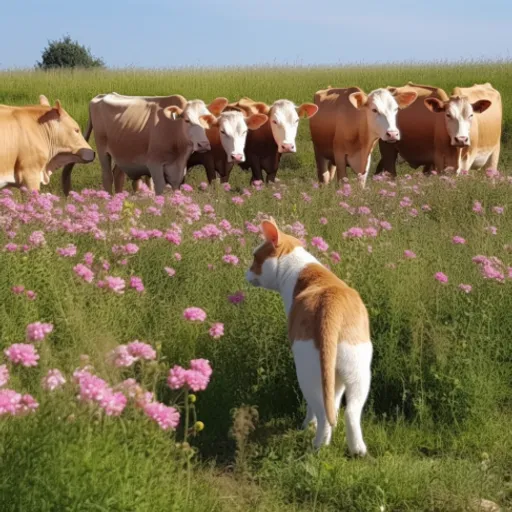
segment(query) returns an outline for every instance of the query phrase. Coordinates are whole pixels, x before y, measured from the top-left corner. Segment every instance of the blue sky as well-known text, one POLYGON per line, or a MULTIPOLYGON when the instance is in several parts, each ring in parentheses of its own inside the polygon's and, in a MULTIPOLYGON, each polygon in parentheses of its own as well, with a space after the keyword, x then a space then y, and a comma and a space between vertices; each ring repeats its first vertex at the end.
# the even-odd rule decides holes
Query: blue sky
POLYGON ((186 66, 216 66, 271 64, 319 64, 366 63, 408 61, 512 58, 512 1, 508 0, 350 0, 61 0, 12 0, 2 7, 2 29, 0 33, 0 68, 28 68, 35 64, 49 39, 57 39, 66 34, 91 48, 93 54, 103 58, 109 67, 133 66, 151 68, 186 66))

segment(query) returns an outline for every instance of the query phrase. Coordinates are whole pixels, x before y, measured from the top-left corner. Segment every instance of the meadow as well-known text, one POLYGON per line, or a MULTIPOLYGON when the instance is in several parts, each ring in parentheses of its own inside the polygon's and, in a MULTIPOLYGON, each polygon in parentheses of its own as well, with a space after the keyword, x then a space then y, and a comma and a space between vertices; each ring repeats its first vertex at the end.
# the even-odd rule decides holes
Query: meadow
POLYGON ((311 102, 315 91, 328 85, 372 88, 414 81, 446 88, 489 81, 502 94, 504 123, 500 169, 452 175, 426 177, 402 164, 396 182, 380 177, 360 191, 354 178, 343 184, 318 187, 307 123, 301 121, 297 154, 284 156, 275 186, 249 186, 249 174, 235 169, 229 186, 204 187, 204 170, 192 169, 184 189, 157 199, 148 193, 109 196, 102 191, 99 163, 74 167, 72 195, 63 200, 57 171, 41 194, 29 196, 8 189, 0 192, 0 509, 7 511, 413 511, 477 511, 489 500, 512 511, 512 315, 512 218, 510 196, 512 185, 512 63, 506 62, 359 67, 150 71, 0 72, 0 104, 36 104, 40 93, 57 100, 85 127, 88 100, 100 92, 148 95, 179 94, 208 101, 222 95, 233 101, 242 96, 269 102, 279 98, 311 102), (262 215, 272 215, 284 230, 304 240, 309 250, 360 293, 369 310, 374 351, 371 392, 363 414, 363 429, 370 456, 361 460, 348 458, 341 414, 332 444, 316 454, 311 448, 312 432, 299 430, 306 411, 297 385, 282 303, 277 294, 248 286, 243 277, 259 239, 258 225, 262 215))

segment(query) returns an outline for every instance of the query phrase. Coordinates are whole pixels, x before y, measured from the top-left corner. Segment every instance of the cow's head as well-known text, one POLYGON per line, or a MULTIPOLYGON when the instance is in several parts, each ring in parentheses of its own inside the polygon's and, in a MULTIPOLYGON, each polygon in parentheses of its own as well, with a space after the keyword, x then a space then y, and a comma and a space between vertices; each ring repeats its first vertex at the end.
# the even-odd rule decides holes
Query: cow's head
POLYGON ((364 109, 368 121, 369 131, 377 136, 383 141, 392 143, 400 140, 400 133, 397 127, 396 120, 398 110, 405 108, 412 104, 417 99, 417 93, 413 91, 391 91, 381 88, 373 91, 367 95, 362 92, 355 92, 349 95, 349 100, 354 107, 358 109, 364 109))
POLYGON ((297 107, 293 102, 285 99, 277 100, 270 108, 263 103, 255 103, 255 107, 262 113, 268 114, 271 124, 272 133, 278 148, 278 153, 296 153, 296 138, 299 121, 301 117, 309 118, 316 114, 319 107, 311 103, 304 103, 297 107))
POLYGON ((210 126, 217 126, 219 130, 220 141, 226 153, 229 162, 233 162, 240 163, 245 161, 244 149, 248 130, 255 130, 261 127, 268 119, 268 115, 257 113, 247 116, 242 111, 232 110, 222 112, 218 118, 212 115, 202 116, 203 121, 210 126))
POLYGON ((491 101, 485 99, 479 100, 471 104, 467 97, 453 96, 447 101, 442 101, 436 98, 426 98, 424 101, 426 108, 435 113, 440 114, 444 114, 447 132, 450 138, 450 142, 452 146, 459 147, 470 146, 471 142, 470 135, 472 121, 474 113, 479 114, 488 109, 491 105, 491 101))
POLYGON ((50 136, 51 152, 52 157, 47 167, 42 174, 41 180, 43 184, 48 184, 50 176, 52 171, 65 165, 71 163, 89 163, 93 161, 95 157, 95 153, 84 138, 78 124, 63 108, 59 100, 57 100, 54 107, 51 107, 46 96, 40 95, 40 104, 49 108, 39 119, 40 124, 47 126, 51 134, 50 136))
POLYGON ((207 107, 203 100, 189 100, 183 109, 177 106, 169 106, 164 111, 166 116, 173 119, 181 119, 184 124, 185 135, 191 143, 195 152, 203 153, 211 149, 210 143, 206 134, 206 129, 211 126, 205 120, 209 115, 218 116, 228 103, 228 99, 220 97, 211 102, 207 107))

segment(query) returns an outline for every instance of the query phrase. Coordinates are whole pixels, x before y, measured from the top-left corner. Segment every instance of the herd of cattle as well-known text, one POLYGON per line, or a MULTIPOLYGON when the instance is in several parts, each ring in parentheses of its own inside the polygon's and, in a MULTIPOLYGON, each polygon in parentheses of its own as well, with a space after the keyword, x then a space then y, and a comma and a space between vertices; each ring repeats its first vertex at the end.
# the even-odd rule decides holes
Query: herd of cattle
POLYGON ((297 131, 300 118, 308 117, 319 179, 322 183, 345 178, 347 166, 351 167, 364 187, 369 172, 371 153, 378 140, 381 156, 376 173, 386 171, 396 177, 396 161, 399 154, 413 169, 422 166, 424 171, 496 168, 499 160, 502 122, 501 94, 489 83, 454 89, 450 97, 440 88, 410 83, 404 86, 376 89, 367 95, 360 88, 329 88, 316 92, 313 103, 304 103, 298 107, 290 100, 279 100, 271 105, 245 98, 233 103, 221 97, 207 105, 201 100, 187 100, 181 95, 153 97, 125 96, 114 93, 97 95, 89 104, 89 119, 84 137, 75 120, 64 110, 59 101, 52 107, 45 96, 40 96, 40 105, 20 107, 0 105, 0 187, 11 186, 39 190, 41 184, 48 184, 53 170, 62 167, 62 189, 67 196, 71 189, 71 173, 75 163, 91 163, 96 155, 88 143, 93 130, 102 174, 103 188, 110 193, 123 190, 126 174, 133 182, 136 191, 143 179, 160 195, 167 184, 177 189, 184 181, 187 170, 196 165, 204 166, 210 184, 218 177, 226 182, 235 163, 252 172, 251 181, 262 180, 264 170, 268 181, 274 182, 282 153, 295 153, 297 131))

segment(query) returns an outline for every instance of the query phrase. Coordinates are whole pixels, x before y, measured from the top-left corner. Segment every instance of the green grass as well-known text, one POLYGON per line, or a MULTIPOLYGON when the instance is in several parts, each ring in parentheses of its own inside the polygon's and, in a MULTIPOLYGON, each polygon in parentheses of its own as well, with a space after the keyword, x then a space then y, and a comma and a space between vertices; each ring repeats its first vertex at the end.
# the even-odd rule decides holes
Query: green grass
MULTIPOLYGON (((54 209, 42 221, 16 222, 7 205, 0 204, 0 248, 8 242, 6 231, 16 231, 14 243, 24 244, 33 230, 44 230, 47 245, 24 254, 0 251, 0 349, 23 340, 26 325, 37 320, 52 322, 56 329, 40 347, 41 361, 36 369, 11 368, 10 388, 35 395, 41 406, 29 417, 0 419, 0 510, 12 511, 253 511, 468 511, 482 498, 498 502, 504 510, 512 510, 512 437, 511 278, 502 283, 484 279, 472 258, 477 255, 495 256, 512 268, 510 180, 491 180, 482 172, 455 180, 417 175, 393 184, 374 182, 363 192, 354 187, 349 198, 336 194, 336 187, 312 188, 315 173, 306 122, 301 127, 298 155, 285 158, 280 184, 248 196, 240 207, 230 201, 247 187, 249 175, 235 170, 230 193, 219 187, 189 194, 194 204, 214 206, 216 220, 204 216, 189 226, 181 209, 166 203, 161 216, 152 214, 153 199, 133 196, 125 201, 120 220, 99 222, 107 240, 50 229, 49 219, 62 218, 54 209), (316 454, 311 449, 312 433, 297 431, 305 413, 286 335, 286 321, 281 300, 275 293, 248 287, 243 278, 258 236, 245 231, 244 222, 256 222, 260 213, 272 214, 283 227, 301 221, 310 237, 321 236, 330 244, 329 253, 316 255, 359 292, 369 309, 374 350, 371 393, 363 415, 364 436, 371 456, 361 461, 347 458, 342 415, 331 446, 316 454), (73 384, 53 395, 40 390, 40 380, 49 368, 60 368, 69 379, 82 354, 88 354, 98 374, 113 384, 135 373, 113 369, 104 358, 115 345, 136 339, 147 341, 157 349, 160 360, 136 371, 137 378, 168 404, 178 398, 164 386, 168 368, 200 356, 210 360, 214 370, 208 390, 197 393, 196 413, 206 428, 190 441, 196 452, 189 467, 186 449, 178 445, 183 432, 165 433, 131 406, 118 418, 108 418, 76 402, 73 384), (141 296, 131 289, 118 296, 78 280, 72 270, 88 250, 112 263, 111 276, 141 276, 146 289, 141 296), (124 244, 129 227, 167 231, 174 221, 184 229, 179 248, 162 239, 134 242, 141 248, 124 267, 112 253, 113 244, 124 244), (243 240, 233 234, 220 241, 194 241, 192 233, 206 224, 224 219, 244 231, 243 240), (183 309, 192 305, 204 308, 210 322, 224 322, 226 335, 216 342, 208 336, 207 325, 191 325, 182 320, 183 309), (391 222, 393 229, 368 240, 348 240, 341 235, 352 226, 368 227, 368 216, 391 222), (9 288, 21 284, 39 294, 34 302, 12 294, 9 288), (56 256, 56 248, 75 243, 79 255, 70 259, 56 256), (237 411, 243 404, 258 408, 254 426, 237 411), (352 214, 338 204, 343 201, 352 207, 369 206, 373 215, 352 214), (241 259, 237 267, 221 262, 227 247, 241 259), (247 295, 242 305, 232 305, 226 298, 240 289, 247 295), (449 276, 448 284, 437 283, 433 275, 440 270, 449 276), (482 216, 472 211, 473 201, 480 201, 486 210, 482 216), (409 196, 418 215, 398 203, 409 196), (330 251, 338 251, 343 259, 336 265, 329 260, 330 251), (459 282, 474 286, 467 296, 458 289, 459 282), (465 246, 451 243, 454 234, 466 238, 465 246), (174 266, 177 275, 169 279, 163 269, 174 266), (402 254, 408 248, 418 256, 407 261, 402 254), (381 189, 397 193, 394 198, 378 194, 381 189), (506 207, 503 216, 492 211, 497 205, 506 207), (282 200, 272 197, 279 190, 282 200)), ((84 126, 88 99, 101 92, 150 95, 179 93, 208 100, 221 95, 233 100, 243 95, 267 102, 282 97, 308 102, 320 87, 358 85, 365 90, 412 80, 446 87, 489 81, 501 92, 504 106, 504 145, 500 169, 507 175, 511 168, 512 64, 485 64, 319 69, 180 70, 175 72, 128 71, 57 73, 1 73, 0 103, 36 103, 39 93, 60 101, 84 126)), ((98 162, 74 170, 74 188, 101 187, 98 162)), ((189 178, 193 186, 205 178, 199 168, 189 178)), ((97 202, 99 211, 106 212, 106 200, 86 199, 86 204, 97 202)), ((59 172, 48 189, 60 194, 59 172)), ((67 201, 80 212, 83 205, 72 197, 67 201)), ((63 200, 53 207, 67 207, 63 200)))

